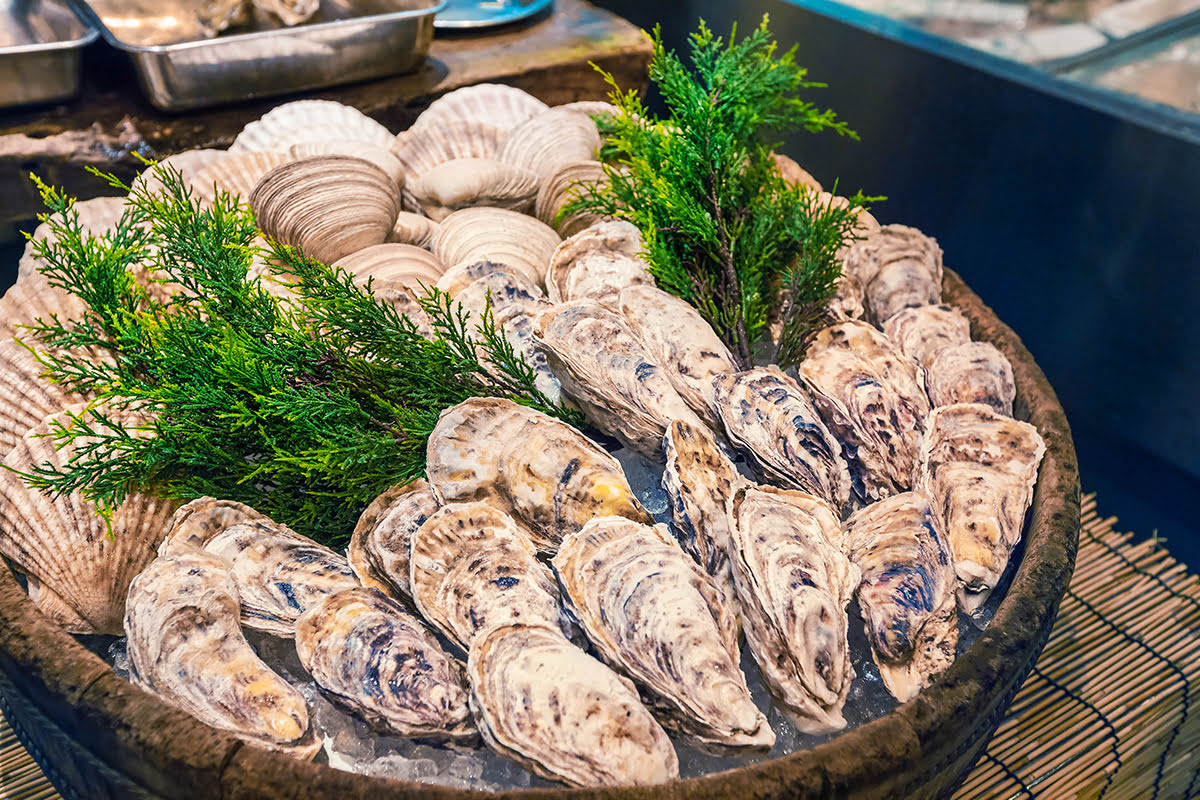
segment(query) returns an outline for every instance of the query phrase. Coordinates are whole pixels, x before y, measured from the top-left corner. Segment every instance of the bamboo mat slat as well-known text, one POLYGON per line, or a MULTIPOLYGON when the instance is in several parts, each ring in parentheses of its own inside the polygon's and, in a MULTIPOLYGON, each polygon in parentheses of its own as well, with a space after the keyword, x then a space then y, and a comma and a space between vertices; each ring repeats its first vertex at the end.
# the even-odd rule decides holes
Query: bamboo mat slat
MULTIPOLYGON (((1133 542, 1131 535, 1113 531, 1115 520, 1098 517, 1094 495, 1084 497, 1081 535, 1076 570, 1045 649, 985 752, 953 800, 1019 800, 1023 798, 1110 800, 1171 800, 1200 796, 1200 630, 1200 580, 1155 542, 1133 542)), ((0 716, 0 800, 56 800, 60 798, 0 716)))

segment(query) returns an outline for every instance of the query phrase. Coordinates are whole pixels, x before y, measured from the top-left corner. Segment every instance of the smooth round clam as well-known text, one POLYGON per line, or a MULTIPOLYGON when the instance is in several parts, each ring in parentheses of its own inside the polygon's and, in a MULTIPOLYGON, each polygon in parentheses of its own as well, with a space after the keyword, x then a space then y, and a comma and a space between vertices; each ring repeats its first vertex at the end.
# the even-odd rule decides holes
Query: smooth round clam
POLYGON ((445 162, 416 177, 408 187, 432 220, 440 222, 456 210, 476 206, 498 207, 523 212, 531 210, 541 181, 534 172, 493 159, 479 158, 461 158, 445 162))
POLYGON ((554 228, 561 236, 570 237, 602 219, 599 215, 587 212, 578 212, 564 215, 560 220, 559 214, 568 203, 576 199, 590 186, 606 180, 603 166, 598 160, 564 163, 542 181, 536 200, 534 213, 541 221, 554 228))
POLYGON ((190 184, 199 196, 210 203, 215 199, 217 191, 223 191, 247 203, 252 192, 264 175, 277 167, 297 160, 285 153, 269 152, 228 153, 225 158, 218 160, 195 172, 190 180, 190 184))
POLYGON ((548 110, 548 106, 523 90, 500 84, 485 83, 466 87, 449 92, 431 103, 414 123, 413 129, 422 129, 455 121, 475 121, 487 123, 503 131, 510 130, 526 120, 548 110))
POLYGON ((466 262, 490 261, 504 264, 517 270, 540 286, 549 260, 560 240, 557 234, 549 226, 531 217, 510 210, 495 208, 469 208, 452 213, 442 221, 434 243, 433 251, 443 263, 451 267, 466 262))
POLYGON ((595 159, 601 143, 595 123, 583 112, 559 107, 550 109, 521 123, 510 131, 497 155, 497 159, 534 172, 543 180, 549 177, 563 165, 595 159))
POLYGON ((426 250, 412 245, 393 243, 382 243, 358 250, 334 262, 333 266, 343 269, 351 274, 355 283, 361 286, 372 280, 379 286, 386 283, 406 285, 417 291, 421 285, 434 286, 445 270, 441 261, 426 250))
POLYGON ((402 210, 397 216, 392 232, 389 237, 387 242, 409 244, 426 249, 430 248, 440 225, 424 215, 402 210))
POLYGON ((377 588, 395 599, 412 595, 409 583, 411 543, 413 533, 439 508, 440 503, 427 481, 419 479, 408 483, 391 487, 370 503, 357 522, 349 543, 347 555, 349 564, 364 586, 377 588))
POLYGON ((390 151, 400 162, 409 180, 419 177, 434 168, 449 161, 466 158, 495 158, 505 137, 504 132, 494 125, 485 121, 461 120, 448 120, 439 123, 420 127, 415 126, 397 135, 390 146, 390 151))
POLYGON ((318 156, 331 155, 345 155, 367 160, 382 170, 401 188, 405 186, 406 176, 404 166, 388 147, 382 146, 377 142, 338 139, 297 143, 287 148, 287 154, 297 160, 318 156))
POLYGON ((329 100, 299 100, 277 106, 257 120, 247 124, 230 145, 229 152, 285 152, 293 145, 309 142, 334 141, 361 141, 387 150, 395 137, 385 127, 353 107, 329 100))

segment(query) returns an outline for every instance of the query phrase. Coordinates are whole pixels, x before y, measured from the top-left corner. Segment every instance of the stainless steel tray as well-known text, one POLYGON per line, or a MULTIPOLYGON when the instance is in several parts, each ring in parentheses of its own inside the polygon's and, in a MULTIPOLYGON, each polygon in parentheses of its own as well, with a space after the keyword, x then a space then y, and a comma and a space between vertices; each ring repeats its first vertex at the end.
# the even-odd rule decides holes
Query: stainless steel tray
POLYGON ((311 22, 291 28, 281 27, 258 15, 245 32, 227 32, 215 38, 204 38, 194 15, 195 4, 187 0, 71 0, 83 17, 94 24, 108 43, 131 54, 143 89, 152 104, 163 110, 180 110, 276 95, 412 71, 421 64, 432 40, 434 14, 446 6, 445 0, 322 0, 321 9, 311 22))
POLYGON ((60 99, 76 94, 79 84, 79 55, 82 48, 97 38, 97 32, 83 23, 65 6, 56 0, 0 0, 0 107, 20 105, 60 99))

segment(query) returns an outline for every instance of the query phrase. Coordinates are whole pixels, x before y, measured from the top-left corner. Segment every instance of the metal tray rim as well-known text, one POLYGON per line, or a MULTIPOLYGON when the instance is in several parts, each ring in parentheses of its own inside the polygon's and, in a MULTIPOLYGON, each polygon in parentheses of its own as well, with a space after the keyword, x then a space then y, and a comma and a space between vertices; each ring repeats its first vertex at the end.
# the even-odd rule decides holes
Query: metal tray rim
POLYGON ((79 20, 86 30, 82 36, 72 39, 48 42, 13 45, 0 47, 0 56, 48 52, 73 49, 85 47, 95 41, 101 34, 85 20, 79 20))
POLYGON ((244 33, 218 36, 211 39, 201 39, 158 45, 137 45, 126 43, 116 36, 86 0, 69 0, 73 7, 86 16, 95 26, 108 44, 123 51, 133 53, 169 53, 201 47, 210 47, 217 43, 235 43, 267 38, 294 36, 300 31, 326 30, 371 23, 388 22, 434 16, 448 5, 449 0, 436 0, 429 8, 374 14, 319 23, 244 33))

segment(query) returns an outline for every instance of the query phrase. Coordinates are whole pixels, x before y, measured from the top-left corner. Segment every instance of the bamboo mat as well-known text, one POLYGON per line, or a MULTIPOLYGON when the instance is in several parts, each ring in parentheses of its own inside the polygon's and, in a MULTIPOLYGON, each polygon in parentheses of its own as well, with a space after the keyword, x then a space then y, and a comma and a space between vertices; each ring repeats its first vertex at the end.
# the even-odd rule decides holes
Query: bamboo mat
MULTIPOLYGON (((1094 495, 1085 497, 1077 568, 1046 647, 988 748, 954 798, 958 800, 1018 800, 1022 798, 1104 798, 1111 800, 1170 800, 1200 796, 1200 708, 1193 690, 1200 688, 1200 580, 1153 541, 1134 543, 1131 535, 1113 532, 1114 519, 1098 518, 1094 495)), ((51 800, 59 797, 0 716, 0 800, 51 800)))

